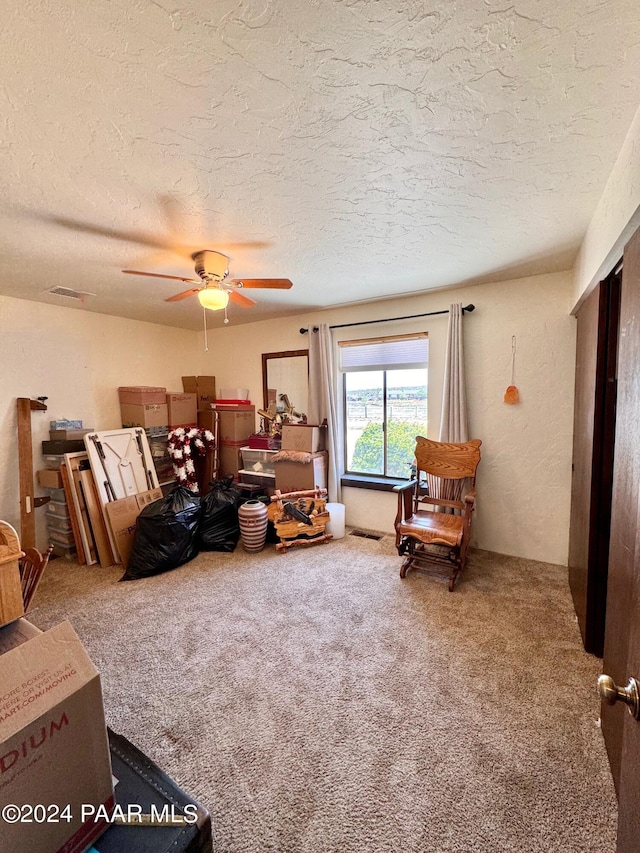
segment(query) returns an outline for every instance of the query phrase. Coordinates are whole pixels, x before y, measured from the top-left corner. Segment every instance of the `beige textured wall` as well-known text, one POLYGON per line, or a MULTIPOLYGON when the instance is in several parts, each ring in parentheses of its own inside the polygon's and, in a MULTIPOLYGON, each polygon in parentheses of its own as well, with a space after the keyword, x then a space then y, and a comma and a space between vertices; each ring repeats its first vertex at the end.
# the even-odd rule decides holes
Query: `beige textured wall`
MULTIPOLYGON (((466 359, 471 433, 483 440, 483 455, 478 478, 479 497, 474 539, 480 548, 562 564, 567 562, 570 495, 575 345, 575 321, 570 315, 572 278, 569 272, 353 306, 282 319, 276 324, 264 322, 225 328, 209 338, 210 353, 201 353, 200 373, 214 373, 219 385, 249 386, 253 401, 261 402, 261 352, 302 348, 306 344, 298 329, 321 321, 336 324, 416 314, 446 308, 452 302, 475 303, 478 310, 465 318, 466 359), (511 378, 511 335, 517 335, 516 383, 520 389, 521 403, 515 407, 503 404, 503 394, 511 378)), ((430 339, 429 433, 437 439, 440 416, 447 316, 341 330, 338 334, 346 339, 427 329, 430 339)), ((396 498, 391 494, 348 488, 344 492, 348 524, 392 532, 396 498)))
MULTIPOLYGON (((261 353, 304 348, 308 339, 298 329, 321 321, 336 324, 415 314, 447 308, 450 302, 475 303, 478 309, 464 320, 471 434, 483 440, 475 541, 480 548, 562 564, 566 563, 569 519, 575 337, 575 320, 569 316, 572 278, 569 272, 364 304, 264 322, 229 326, 209 335, 209 352, 205 352, 202 334, 3 297, 0 301, 3 334, 0 343, 0 376, 3 392, 0 455, 0 517, 16 525, 19 519, 15 408, 15 397, 47 395, 49 411, 34 417, 34 468, 40 467, 39 442, 46 437, 51 417, 79 417, 90 427, 108 428, 118 423, 117 386, 124 384, 157 384, 178 390, 184 373, 214 374, 219 386, 247 386, 255 403, 261 403, 261 353), (501 401, 511 376, 511 336, 517 335, 516 381, 521 393, 521 405, 508 407, 501 401)), ((430 332, 430 363, 429 435, 438 437, 447 318, 443 316, 343 330, 343 338, 365 337, 373 333, 393 334, 418 329, 430 332)), ((395 510, 394 495, 366 490, 344 489, 348 524, 391 532, 395 510)), ((43 514, 39 509, 40 539, 43 545, 43 514)))
MULTIPOLYGON (((105 429, 120 425, 117 388, 121 385, 157 385, 181 391, 181 375, 195 372, 198 352, 198 339, 194 332, 0 296, 0 387, 3 391, 0 427, 0 517, 19 528, 20 509, 16 444, 16 397, 48 396, 48 412, 32 414, 32 423, 34 454, 34 471, 42 466, 40 441, 48 438, 49 420, 56 418, 80 418, 88 428, 105 429)), ((44 507, 37 510, 38 542, 41 548, 45 542, 44 507)))
POLYGON ((606 276, 621 257, 625 244, 640 225, 640 109, 638 109, 608 180, 605 189, 592 218, 574 267, 573 303, 576 307, 596 284, 606 276))

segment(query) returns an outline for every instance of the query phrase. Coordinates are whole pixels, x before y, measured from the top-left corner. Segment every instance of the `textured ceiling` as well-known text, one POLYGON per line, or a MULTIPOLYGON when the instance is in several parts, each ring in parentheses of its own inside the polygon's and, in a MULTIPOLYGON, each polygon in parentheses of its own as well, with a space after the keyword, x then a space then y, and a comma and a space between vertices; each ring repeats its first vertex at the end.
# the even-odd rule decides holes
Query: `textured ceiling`
MULTIPOLYGON (((231 277, 291 277, 291 291, 251 291, 259 304, 251 309, 229 308, 233 324, 319 307, 570 267, 638 104, 640 88, 640 8, 636 0, 483 0, 175 0, 108 0, 4 3, 0 42, 0 293, 69 306, 77 303, 42 292, 55 285, 89 291, 82 308, 191 328, 202 326, 202 312, 195 298, 167 305, 163 299, 185 287, 176 282, 122 275, 124 267, 191 277, 193 250, 212 247, 231 255, 231 277)), ((220 312, 209 315, 210 326, 222 322, 220 312)))

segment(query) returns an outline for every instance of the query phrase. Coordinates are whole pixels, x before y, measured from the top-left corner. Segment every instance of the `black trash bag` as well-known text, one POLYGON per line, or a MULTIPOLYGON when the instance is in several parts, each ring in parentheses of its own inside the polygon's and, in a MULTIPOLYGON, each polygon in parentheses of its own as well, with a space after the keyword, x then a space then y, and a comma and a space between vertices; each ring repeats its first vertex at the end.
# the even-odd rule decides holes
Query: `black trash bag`
POLYGON ((133 546, 128 566, 121 580, 135 580, 174 569, 193 559, 198 553, 197 536, 201 510, 201 498, 178 484, 164 497, 146 506, 138 515, 133 546))
POLYGON ((240 496, 240 491, 233 483, 233 476, 210 482, 211 489, 202 500, 202 510, 198 538, 199 549, 210 551, 233 552, 236 547, 240 534, 238 515, 238 503, 240 496))

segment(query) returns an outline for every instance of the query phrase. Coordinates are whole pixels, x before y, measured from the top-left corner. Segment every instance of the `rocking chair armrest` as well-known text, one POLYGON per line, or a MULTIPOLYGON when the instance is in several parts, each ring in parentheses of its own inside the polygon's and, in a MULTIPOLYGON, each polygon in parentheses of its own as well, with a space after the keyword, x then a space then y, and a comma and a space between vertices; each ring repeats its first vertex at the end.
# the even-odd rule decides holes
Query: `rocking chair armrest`
POLYGON ((464 501, 468 506, 469 504, 472 510, 475 503, 476 495, 476 490, 473 486, 469 491, 464 497, 464 501))
POLYGON ((411 516, 412 501, 416 485, 416 480, 412 480, 408 482, 393 488, 393 491, 397 493, 398 497, 398 503, 397 512, 394 524, 396 528, 404 520, 411 516))
POLYGON ((416 480, 414 479, 403 484, 399 485, 393 487, 393 491, 397 493, 401 493, 406 491, 415 489, 416 484, 416 480))

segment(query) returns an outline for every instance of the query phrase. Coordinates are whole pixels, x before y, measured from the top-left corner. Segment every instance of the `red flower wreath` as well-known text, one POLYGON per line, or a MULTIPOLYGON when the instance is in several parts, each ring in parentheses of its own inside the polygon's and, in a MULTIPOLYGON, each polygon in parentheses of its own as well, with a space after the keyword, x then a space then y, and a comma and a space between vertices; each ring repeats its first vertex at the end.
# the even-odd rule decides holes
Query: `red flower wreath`
POLYGON ((187 429, 180 427, 170 432, 168 436, 168 453, 171 458, 176 479, 179 483, 195 493, 199 491, 194 462, 192 456, 194 447, 199 456, 204 456, 207 451, 215 447, 215 439, 213 433, 208 430, 195 428, 187 429))

